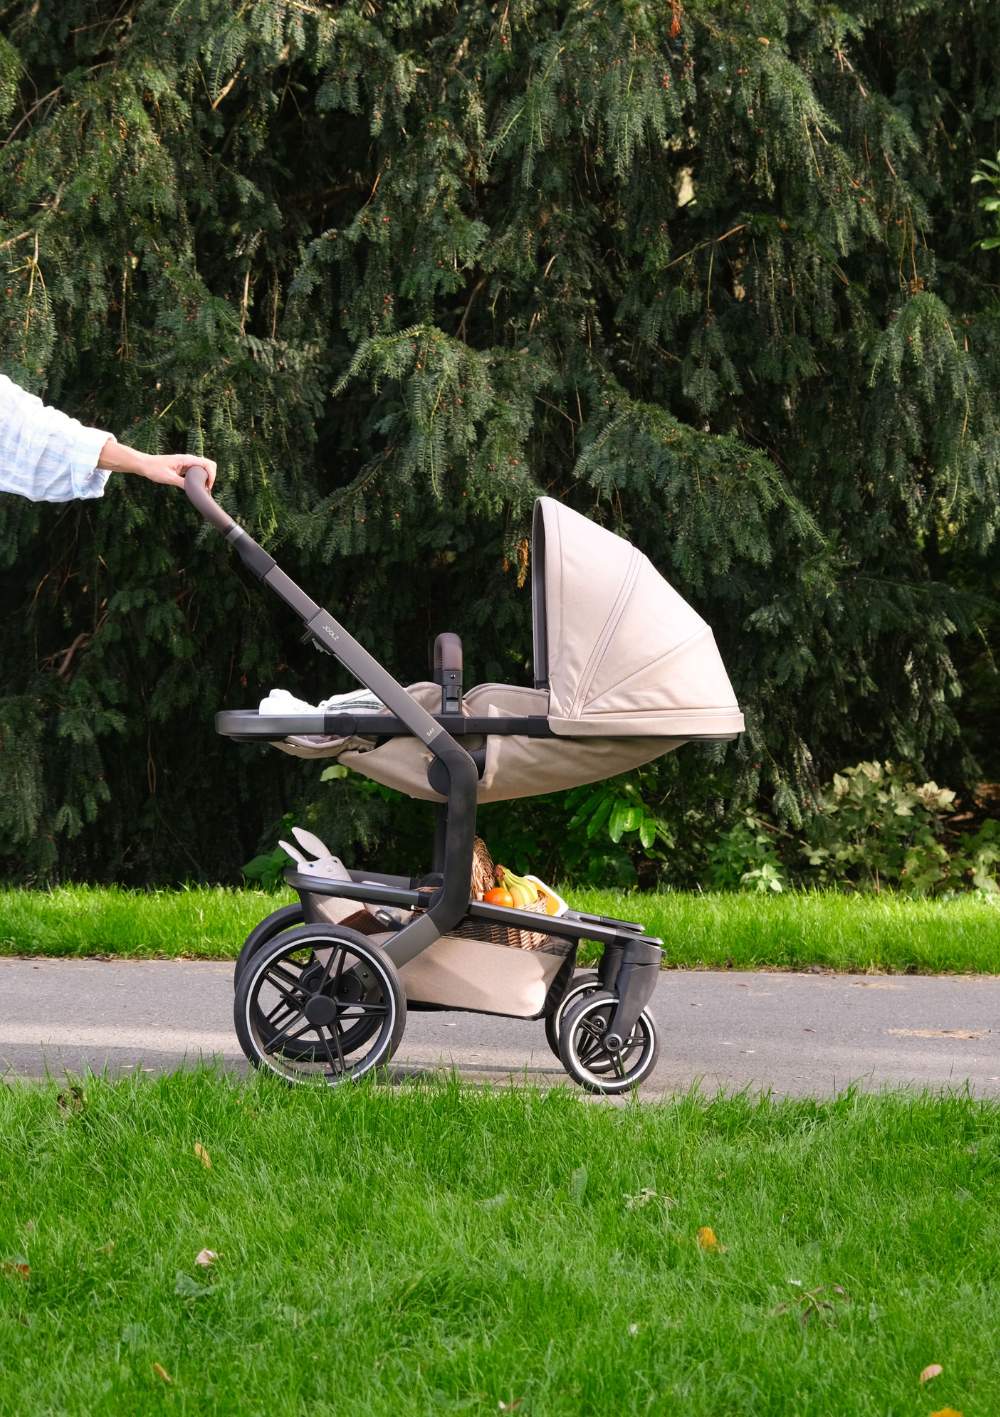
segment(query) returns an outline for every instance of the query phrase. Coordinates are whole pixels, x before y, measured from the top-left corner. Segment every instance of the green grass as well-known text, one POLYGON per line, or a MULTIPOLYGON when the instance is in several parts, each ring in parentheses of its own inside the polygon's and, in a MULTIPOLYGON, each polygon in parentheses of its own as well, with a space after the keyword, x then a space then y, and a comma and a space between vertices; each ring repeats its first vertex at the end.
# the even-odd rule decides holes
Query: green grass
POLYGON ((269 894, 261 891, 202 888, 140 892, 111 887, 70 886, 47 891, 0 889, 0 954, 72 956, 235 958, 249 930, 268 913, 296 899, 294 893, 269 894))
MULTIPOLYGON (((941 900, 911 900, 890 895, 853 897, 820 892, 761 896, 746 894, 640 894, 572 889, 567 892, 571 904, 586 911, 640 920, 665 942, 668 965, 749 968, 763 966, 800 968, 816 965, 844 970, 1000 973, 1000 900, 974 895, 941 900)), ((46 892, 0 889, 0 954, 226 958, 234 957, 250 928, 274 907, 295 897, 217 888, 141 893, 109 888, 69 887, 46 892)))
POLYGON ((974 1417, 1000 1412, 997 1309, 1000 1298, 1000 1111, 968 1098, 845 1095, 828 1102, 724 1098, 622 1108, 591 1106, 566 1092, 476 1091, 455 1085, 347 1088, 326 1095, 198 1072, 148 1080, 0 1088, 0 1354, 0 1410, 14 1414, 233 1413, 496 1414, 504 1402, 526 1417, 648 1413, 766 1417, 923 1417, 947 1405, 974 1417), (708 1252, 697 1243, 699 1227, 711 1226, 722 1249, 708 1252), (917 1376, 931 1362, 945 1370, 926 1390, 917 1376), (219 1254, 211 1270, 194 1264, 203 1247, 219 1254))
POLYGON ((889 894, 848 896, 827 892, 792 892, 780 894, 718 893, 701 895, 670 893, 643 895, 598 891, 574 891, 571 898, 575 908, 641 920, 648 930, 664 940, 667 962, 675 965, 750 968, 765 966, 799 968, 817 965, 843 970, 1000 973, 1000 899, 973 894, 940 900, 917 900, 889 894))

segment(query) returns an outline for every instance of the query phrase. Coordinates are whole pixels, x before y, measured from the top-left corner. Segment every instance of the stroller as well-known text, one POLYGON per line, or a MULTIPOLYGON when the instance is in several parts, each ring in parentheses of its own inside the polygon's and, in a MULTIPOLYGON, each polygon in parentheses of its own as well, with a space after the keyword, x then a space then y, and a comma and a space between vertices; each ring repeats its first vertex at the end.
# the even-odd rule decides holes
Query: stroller
POLYGON ((709 627, 631 544, 546 496, 535 505, 531 554, 534 686, 482 684, 463 692, 462 641, 452 633, 437 636, 431 681, 404 687, 330 615, 312 600, 210 496, 203 470, 192 467, 184 480, 191 504, 230 541, 246 566, 301 618, 309 641, 333 656, 374 696, 368 707, 287 714, 230 709, 216 714, 216 731, 237 741, 264 741, 303 757, 334 758, 376 782, 437 804, 432 871, 415 878, 347 868, 312 834, 298 830, 285 878, 300 900, 269 915, 249 934, 236 965, 234 1018, 239 1041, 250 1062, 293 1082, 341 1083, 388 1064, 402 1037, 408 1009, 452 1009, 543 1020, 547 1041, 573 1080, 594 1094, 620 1094, 641 1084, 656 1064, 657 1034, 647 1010, 662 959, 662 943, 636 923, 575 912, 549 895, 538 908, 511 908, 471 898, 477 804, 540 794, 597 781, 653 760, 691 740, 733 740, 744 728, 743 718, 709 627), (597 971, 576 972, 576 952, 583 939, 603 946, 597 971))

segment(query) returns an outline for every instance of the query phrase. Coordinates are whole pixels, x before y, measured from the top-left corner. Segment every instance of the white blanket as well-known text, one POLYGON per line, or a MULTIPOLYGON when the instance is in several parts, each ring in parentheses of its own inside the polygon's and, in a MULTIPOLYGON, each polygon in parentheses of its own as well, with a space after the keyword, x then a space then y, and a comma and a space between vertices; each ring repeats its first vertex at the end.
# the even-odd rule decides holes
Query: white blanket
POLYGON ((369 690, 363 688, 324 699, 316 706, 297 698, 284 689, 274 689, 260 702, 258 712, 263 715, 313 714, 325 712, 365 713, 384 712, 385 705, 369 690))

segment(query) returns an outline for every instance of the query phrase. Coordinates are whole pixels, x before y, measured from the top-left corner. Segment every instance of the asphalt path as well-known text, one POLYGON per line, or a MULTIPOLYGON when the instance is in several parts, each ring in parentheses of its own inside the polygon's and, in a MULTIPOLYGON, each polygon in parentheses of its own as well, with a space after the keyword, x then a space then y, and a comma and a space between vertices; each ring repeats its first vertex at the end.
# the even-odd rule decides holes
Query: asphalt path
MULTIPOLYGON (((651 1008, 660 1032, 660 1060, 640 1095, 649 1099, 701 1085, 708 1092, 749 1087, 786 1095, 830 1095, 853 1083, 869 1090, 904 1085, 935 1089, 968 1088, 977 1095, 1000 1095, 1000 977, 906 977, 765 972, 669 971, 661 976, 651 1008)), ((87 1071, 160 1072, 214 1058, 227 1067, 246 1067, 232 1028, 232 965, 212 962, 0 959, 0 1075, 32 1079, 87 1071)), ((467 1014, 411 1012, 394 1065, 401 1075, 450 1068, 473 1080, 526 1080, 547 1086, 569 1081, 546 1044, 541 1023, 467 1014)))

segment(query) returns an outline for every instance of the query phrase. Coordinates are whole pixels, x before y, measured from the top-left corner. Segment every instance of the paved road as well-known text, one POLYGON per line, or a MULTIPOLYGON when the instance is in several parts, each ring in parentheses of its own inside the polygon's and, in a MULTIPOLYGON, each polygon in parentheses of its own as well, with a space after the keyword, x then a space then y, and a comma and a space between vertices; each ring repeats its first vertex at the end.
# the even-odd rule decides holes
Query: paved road
MULTIPOLYGON (((934 1088, 970 1086, 979 1095, 1000 1095, 1000 977, 949 978, 679 971, 662 974, 652 1007, 661 1036, 661 1061, 641 1094, 648 1098, 684 1089, 697 1080, 708 1090, 763 1086, 779 1094, 830 1094, 854 1081, 869 1089, 909 1083, 934 1088)), ((0 960, 0 1073, 31 1078, 92 1069, 160 1071, 214 1057, 231 1066, 245 1064, 232 1029, 232 973, 230 964, 180 961, 0 960)), ((540 1024, 470 1015, 413 1013, 395 1061, 404 1072, 454 1066, 470 1078, 525 1078, 549 1085, 566 1077, 548 1050, 540 1024)))

